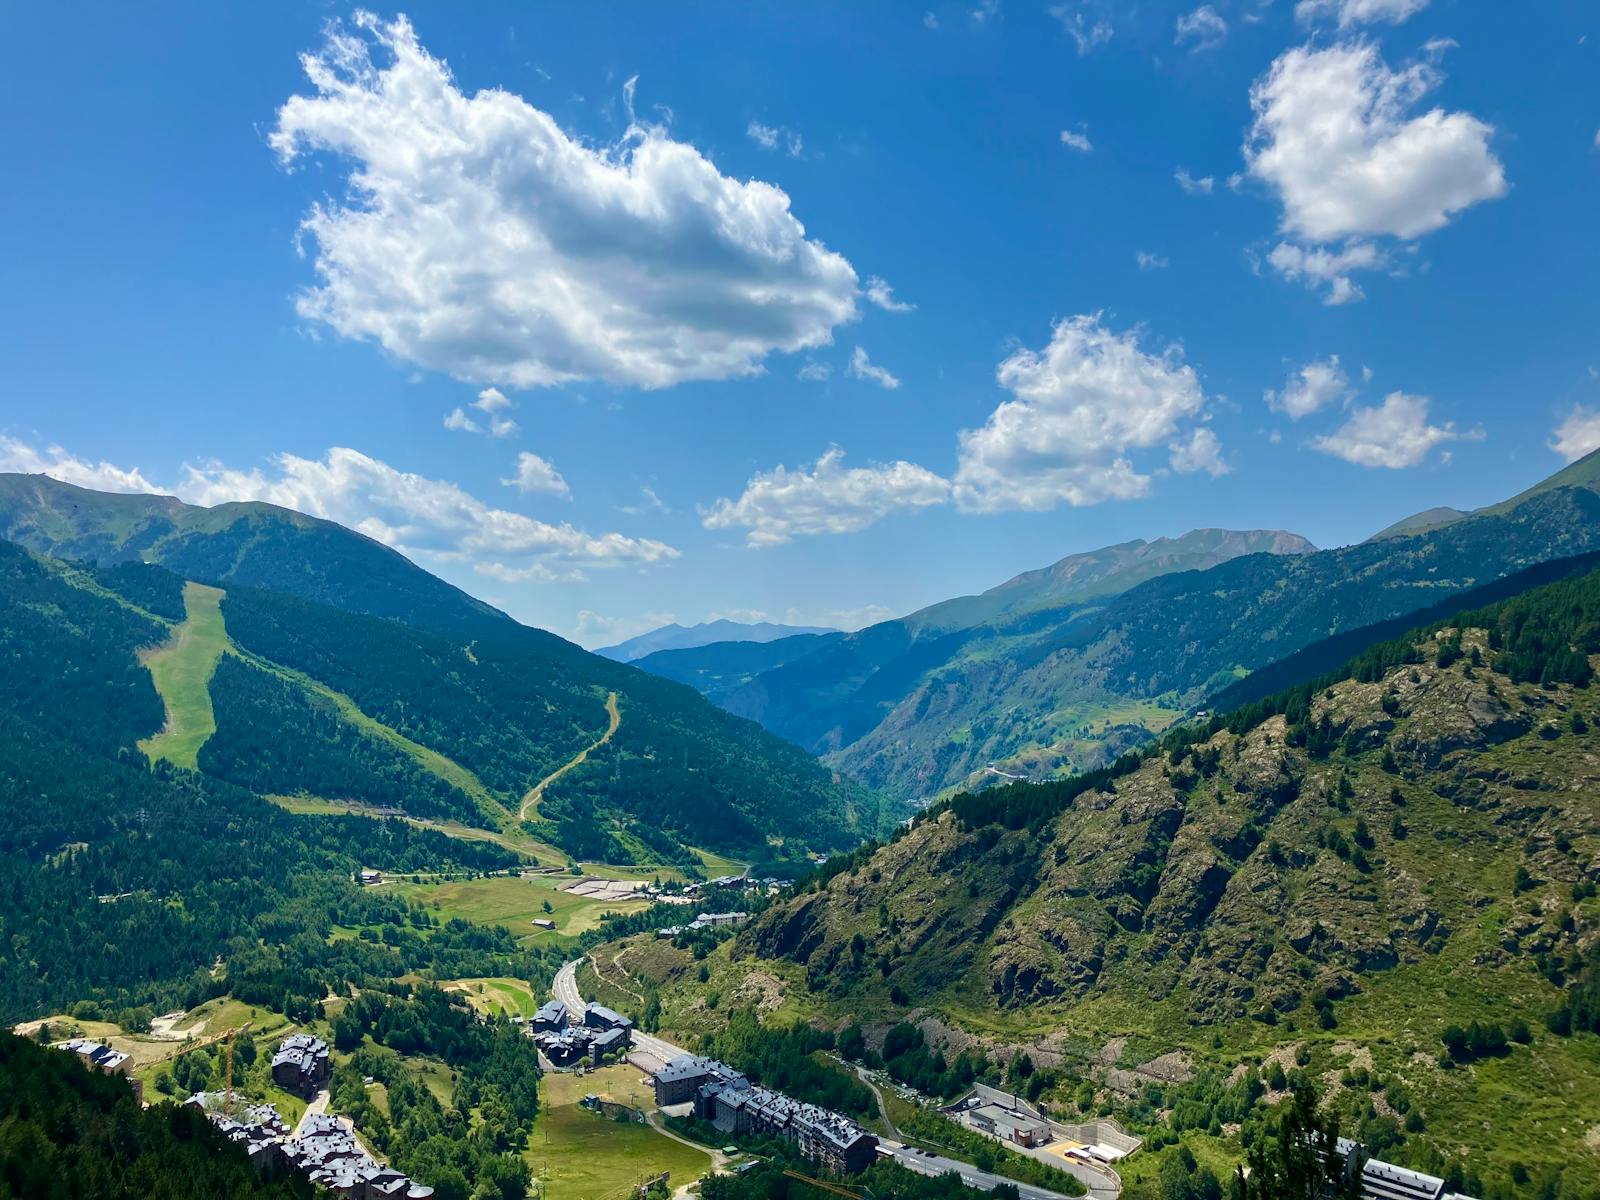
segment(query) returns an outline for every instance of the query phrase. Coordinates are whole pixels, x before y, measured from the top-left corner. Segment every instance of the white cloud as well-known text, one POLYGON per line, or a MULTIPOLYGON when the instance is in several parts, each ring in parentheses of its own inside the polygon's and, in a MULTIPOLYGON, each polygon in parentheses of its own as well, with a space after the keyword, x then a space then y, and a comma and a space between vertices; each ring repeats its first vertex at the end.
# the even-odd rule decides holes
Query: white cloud
POLYGON ((784 543, 796 536, 856 532, 899 510, 923 508, 948 502, 951 484, 930 470, 905 461, 855 468, 843 467, 843 451, 835 447, 821 456, 813 466, 790 469, 783 466, 752 476, 738 500, 722 498, 702 513, 702 524, 709 529, 744 528, 750 547, 766 547, 784 543))
POLYGON ((1196 446, 1188 429, 1205 415, 1206 400, 1197 377, 1176 346, 1154 355, 1141 349, 1137 332, 1115 333, 1103 326, 1098 315, 1081 315, 1058 322, 1044 351, 1019 350, 998 364, 997 380, 1014 398, 999 405, 981 428, 962 431, 954 495, 964 510, 986 512, 1014 509, 1046 511, 1063 502, 1077 506, 1141 496, 1148 492, 1149 476, 1136 470, 1131 455, 1180 441, 1196 446))
POLYGON ((769 126, 752 119, 747 126, 746 135, 763 150, 771 151, 777 149, 781 142, 791 157, 800 157, 803 152, 803 138, 798 132, 782 127, 769 126))
POLYGON ((1283 206, 1282 231, 1312 243, 1386 235, 1412 240, 1444 226, 1454 214, 1475 203, 1506 194, 1503 168, 1488 148, 1492 127, 1468 114, 1435 108, 1419 115, 1410 114, 1442 77, 1431 65, 1419 62, 1391 72, 1373 43, 1355 40, 1321 49, 1305 46, 1286 51, 1250 89, 1255 120, 1245 148, 1249 172, 1275 189, 1283 206))
POLYGON ((1000 14, 1001 0, 978 0, 977 4, 970 10, 969 16, 973 24, 981 27, 992 23, 1000 14))
POLYGON ((425 556, 439 562, 497 563, 511 569, 526 568, 539 559, 600 566, 659 563, 680 557, 680 552, 662 542, 610 533, 591 535, 566 523, 552 524, 487 505, 455 484, 403 471, 350 448, 334 447, 319 461, 282 453, 273 460, 274 472, 233 470, 219 463, 186 466, 176 493, 187 501, 207 506, 230 501, 264 501, 346 525, 407 554, 425 556))
POLYGON ((532 452, 524 451, 518 455, 516 476, 500 481, 507 486, 511 486, 524 493, 547 493, 570 499, 571 493, 566 481, 550 462, 532 452))
POLYGON ((1600 448, 1600 410, 1577 405, 1552 433, 1551 448, 1568 462, 1572 462, 1595 450, 1600 448))
POLYGON ((1199 7, 1189 13, 1178 18, 1175 25, 1174 43, 1179 45, 1192 41, 1191 52, 1197 52, 1213 48, 1221 44, 1226 37, 1228 29, 1227 23, 1210 4, 1199 7))
POLYGON ((1264 398, 1269 407, 1296 421, 1346 399, 1351 391, 1349 382, 1340 364, 1338 356, 1334 355, 1327 359, 1308 363, 1290 375, 1283 388, 1278 391, 1269 389, 1264 392, 1264 398))
POLYGON ((1382 22, 1400 24, 1427 7, 1429 0, 1300 0, 1295 9, 1296 17, 1304 22, 1336 17, 1340 30, 1363 24, 1382 22))
POLYGON ((1313 440, 1313 448, 1357 465, 1374 468, 1402 469, 1419 465, 1434 447, 1449 441, 1482 437, 1475 433, 1458 433, 1453 424, 1434 425, 1429 423, 1429 398, 1396 391, 1389 394, 1380 406, 1356 408, 1346 422, 1333 433, 1313 440))
POLYGON ((937 15, 931 11, 925 11, 923 19, 924 27, 931 31, 936 31, 939 27, 939 21, 937 15))
POLYGON ((497 562, 475 563, 473 569, 476 574, 507 583, 539 582, 544 583, 584 583, 589 581, 588 575, 578 568, 554 569, 542 562, 535 562, 525 567, 515 568, 497 562))
POLYGON ((1136 261, 1141 271, 1147 271, 1164 269, 1169 266, 1169 260, 1163 256, 1152 252, 1140 251, 1136 253, 1136 261))
POLYGON ((1186 168, 1180 166, 1175 172, 1174 178, 1184 192, 1190 195, 1208 195, 1213 192, 1215 181, 1213 176, 1194 177, 1186 168))
POLYGON ((870 303, 886 311, 900 313, 913 311, 916 305, 895 299, 891 285, 881 277, 873 276, 868 279, 864 290, 866 297, 870 303))
POLYGON ((620 506, 618 510, 628 515, 636 516, 649 512, 658 513, 662 515, 670 515, 672 510, 660 497, 651 486, 641 485, 640 490, 640 502, 634 505, 620 506))
POLYGON ((1221 458, 1221 443, 1212 430, 1206 427, 1194 428, 1187 442, 1180 441, 1169 444, 1169 463, 1174 471, 1181 474, 1205 471, 1214 478, 1230 473, 1231 467, 1221 458))
POLYGON ((1097 10, 1092 13, 1086 10, 1088 6, 1080 2, 1074 3, 1069 1, 1052 6, 1049 11, 1075 43, 1079 55, 1084 56, 1110 41, 1114 31, 1109 21, 1097 10))
POLYGON ((830 379, 832 374, 832 367, 829 363, 814 361, 808 361, 800 367, 797 373, 797 378, 802 381, 811 382, 824 382, 830 379))
POLYGON ((1093 150, 1093 145, 1085 132, 1065 130, 1061 130, 1059 135, 1062 146, 1087 154, 1093 150))
POLYGON ((123 493, 151 493, 161 491, 136 468, 123 468, 102 460, 96 464, 77 458, 58 445, 50 445, 42 453, 29 444, 10 437, 0 436, 0 471, 13 473, 44 474, 59 481, 94 490, 123 493))
MULTIPOLYGON (((512 436, 519 432, 519 425, 503 413, 514 405, 498 388, 490 387, 480 391, 472 406, 485 414, 489 422, 487 431, 492 437, 501 438, 512 436)), ((484 432, 484 427, 465 412, 463 408, 457 407, 444 419, 444 427, 449 430, 475 433, 484 432)))
POLYGON ((673 140, 662 127, 633 121, 616 144, 595 146, 567 135, 549 115, 504 89, 462 93, 445 65, 422 48, 405 17, 388 23, 362 12, 351 27, 334 26, 321 50, 301 59, 314 93, 291 97, 281 108, 269 143, 286 166, 323 151, 349 167, 346 194, 314 204, 301 228, 314 249, 315 282, 296 301, 300 315, 351 338, 376 342, 396 358, 472 381, 533 388, 589 378, 649 388, 758 374, 766 356, 829 344, 834 328, 858 317, 858 280, 848 260, 807 236, 781 188, 727 178, 693 146, 673 140))
POLYGON ((1357 241, 1348 243, 1338 250, 1312 249, 1286 242, 1279 243, 1268 255, 1268 262, 1285 278, 1291 281, 1303 280, 1310 286, 1326 285, 1328 289, 1323 301, 1326 305, 1335 306, 1361 299, 1364 291, 1349 277, 1353 271, 1374 269, 1385 265, 1387 260, 1372 242, 1357 241))
POLYGON ((893 390, 901 387, 901 380, 887 369, 872 363, 863 347, 855 346, 848 368, 848 373, 851 377, 873 382, 886 389, 893 390))

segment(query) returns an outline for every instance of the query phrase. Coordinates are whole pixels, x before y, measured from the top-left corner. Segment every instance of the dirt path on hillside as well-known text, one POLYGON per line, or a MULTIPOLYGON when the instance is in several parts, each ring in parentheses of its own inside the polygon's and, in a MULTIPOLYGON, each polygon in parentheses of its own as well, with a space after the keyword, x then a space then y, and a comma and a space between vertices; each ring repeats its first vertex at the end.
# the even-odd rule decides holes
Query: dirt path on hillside
POLYGON ((608 728, 597 740, 538 783, 526 793, 519 811, 519 820, 527 821, 532 813, 537 813, 539 804, 546 789, 563 775, 581 765, 591 753, 610 741, 620 726, 621 720, 617 694, 614 690, 608 694, 605 705, 608 716, 608 728))

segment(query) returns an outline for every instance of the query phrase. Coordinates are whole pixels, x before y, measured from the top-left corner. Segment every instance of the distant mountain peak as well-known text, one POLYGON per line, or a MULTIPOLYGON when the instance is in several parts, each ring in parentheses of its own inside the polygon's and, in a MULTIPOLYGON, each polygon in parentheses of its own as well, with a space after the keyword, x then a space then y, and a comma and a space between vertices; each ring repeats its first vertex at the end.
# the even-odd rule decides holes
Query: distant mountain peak
POLYGON ((835 633, 839 631, 826 627, 795 626, 769 622, 741 622, 728 619, 717 619, 690 626, 672 623, 613 645, 597 649, 594 653, 622 662, 632 662, 659 651, 692 648, 723 642, 767 643, 794 636, 835 633))

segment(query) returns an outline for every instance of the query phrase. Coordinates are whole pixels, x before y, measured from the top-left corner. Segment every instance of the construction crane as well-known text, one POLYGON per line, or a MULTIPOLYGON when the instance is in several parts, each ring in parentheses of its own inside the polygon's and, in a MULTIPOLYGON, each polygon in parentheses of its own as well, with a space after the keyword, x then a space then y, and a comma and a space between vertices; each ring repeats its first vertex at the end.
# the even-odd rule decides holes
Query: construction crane
POLYGON ((788 1177, 800 1181, 849 1200, 872 1200, 870 1191, 863 1189, 859 1191, 808 1176, 790 1169, 784 1169, 783 1174, 788 1177))
POLYGON ((223 1110, 226 1115, 233 1116, 235 1108, 235 1099, 233 1083, 234 1049, 236 1036, 249 1028, 251 1022, 245 1024, 229 1031, 224 1036, 224 1097, 223 1110))

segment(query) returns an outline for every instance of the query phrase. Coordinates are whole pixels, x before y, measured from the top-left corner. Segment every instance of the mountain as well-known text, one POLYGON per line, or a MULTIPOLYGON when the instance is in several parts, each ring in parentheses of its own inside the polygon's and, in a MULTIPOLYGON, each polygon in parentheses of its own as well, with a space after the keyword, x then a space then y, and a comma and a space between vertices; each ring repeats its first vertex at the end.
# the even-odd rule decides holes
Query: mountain
MULTIPOLYGON (((1135 1121, 1164 1125, 1171 1110, 1173 1129, 1211 1130, 1213 1147, 1225 1121, 1250 1123, 1260 1084, 1217 1121, 1219 1099, 1252 1063, 1302 1066, 1388 1158, 1438 1171, 1455 1156, 1483 1174, 1495 1195, 1523 1194, 1525 1146, 1538 1145, 1540 1165, 1565 1171, 1562 1195, 1594 1195, 1600 1168, 1583 1134, 1599 1125, 1600 1023, 1600 755, 1595 670, 1600 661, 1600 573, 1590 570, 1383 641, 1321 678, 1179 731, 1099 772, 1058 783, 999 787, 941 802, 877 850, 837 858, 739 934, 736 974, 773 979, 761 998, 838 1025, 858 1021, 878 1038, 893 1021, 911 1021, 944 1048, 1048 1066, 1053 1111, 1089 1080, 1087 1106, 1119 1095, 1135 1121), (1549 1107, 1505 1099, 1548 1094, 1549 1107)), ((665 1028, 695 1015, 663 983, 665 1028)))
MULTIPOLYGON (((172 650, 144 654, 159 687, 170 665, 174 692, 161 694, 167 715, 191 727, 161 734, 161 703, 118 742, 255 791, 363 803, 495 830, 514 829, 576 858, 620 863, 699 862, 690 846, 753 858, 849 845, 878 828, 877 803, 794 746, 711 705, 692 690, 590 653, 549 633, 520 625, 360 534, 268 505, 226 505, 202 510, 165 497, 104 495, 34 477, 0 476, 0 528, 50 558, 35 559, 10 543, 12 572, 50 580, 54 589, 115 591, 148 620, 143 648, 167 641, 172 650), (62 565, 68 557, 101 565, 87 575, 62 565)), ((82 650, 143 673, 126 645, 96 646, 93 620, 82 650)), ((34 620, 28 612, 0 601, 0 635, 34 620)), ((42 709, 40 721, 73 718, 42 709)))
MULTIPOLYGON (((839 751, 871 733, 900 704, 968 654, 968 646, 993 638, 1009 641, 1015 632, 1049 612, 1072 613, 1089 609, 1130 588, 1172 572, 1202 569, 1242 556, 1261 554, 1302 555, 1315 550, 1304 538, 1280 531, 1234 531, 1202 529, 1174 538, 1130 542, 1067 557, 1048 567, 1019 575, 979 595, 956 598, 850 634, 785 639, 760 648, 709 647, 647 656, 638 662, 642 668, 693 685, 731 711, 749 718, 817 753, 839 751)), ((903 799, 921 795, 921 784, 880 774, 875 777, 903 799)), ((986 765, 975 761, 963 775, 986 765)))
POLYGON ((1510 501, 1452 521, 1413 518, 1413 531, 1319 552, 1289 534, 1196 532, 1174 543, 1114 547, 1030 573, 988 592, 817 643, 763 665, 751 655, 701 663, 694 655, 640 664, 697 686, 726 708, 802 745, 845 774, 902 803, 1005 780, 1044 779, 1092 768, 1149 739, 1222 686, 1324 638, 1422 610, 1448 596, 1547 560, 1600 549, 1600 457, 1591 455, 1510 501))
POLYGON ((1374 541, 1406 536, 1447 525, 1466 518, 1471 513, 1445 506, 1438 506, 1419 512, 1392 524, 1372 536, 1369 540, 1374 541))
POLYGON ((1600 489, 1600 449, 1588 454, 1524 491, 1503 502, 1475 510, 1464 511, 1448 507, 1434 507, 1399 521, 1374 535, 1372 540, 1409 535, 1453 523, 1471 516, 1504 514, 1535 497, 1560 488, 1569 487, 1600 489))
POLYGON ((994 621, 1003 616, 1052 605, 1083 602, 1098 597, 1118 594, 1144 581, 1176 571, 1204 569, 1243 555, 1262 553, 1291 555, 1315 552, 1316 547, 1301 535, 1275 530, 1237 531, 1199 528, 1176 538, 1140 539, 1066 557, 1045 568, 1024 572, 976 596, 961 597, 934 604, 902 619, 917 630, 948 632, 994 621))
POLYGON ((655 652, 694 648, 711 644, 734 643, 766 643, 799 635, 822 635, 838 632, 829 628, 794 626, 764 622, 739 622, 726 619, 720 619, 691 626, 669 624, 614 645, 597 649, 594 653, 617 661, 631 663, 655 652))
POLYGON ((346 610, 395 619, 430 628, 470 628, 485 622, 512 622, 511 618, 416 566, 399 553, 366 536, 334 523, 265 503, 228 503, 209 508, 188 505, 174 497, 96 492, 42 476, 0 473, 0 538, 55 557, 102 564, 130 561, 156 562, 183 578, 272 589, 346 610))

